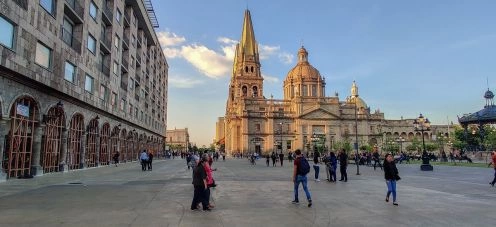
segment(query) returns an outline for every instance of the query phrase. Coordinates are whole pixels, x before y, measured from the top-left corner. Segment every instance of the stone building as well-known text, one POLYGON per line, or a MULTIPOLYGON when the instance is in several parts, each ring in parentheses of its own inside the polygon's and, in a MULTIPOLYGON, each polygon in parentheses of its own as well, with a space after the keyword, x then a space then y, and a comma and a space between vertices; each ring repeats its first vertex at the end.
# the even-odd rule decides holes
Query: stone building
POLYGON ((53 172, 108 165, 114 153, 119 152, 121 161, 137 161, 138 151, 144 149, 155 151, 163 148, 166 126, 168 65, 154 30, 158 25, 152 6, 148 0, 5 0, 0 0, 0 107, 0 154, 2 158, 1 179, 34 175, 53 172))
POLYGON ((169 147, 170 150, 178 151, 183 152, 188 152, 189 147, 190 143, 189 136, 188 128, 184 128, 186 129, 181 129, 167 130, 166 133, 166 142, 169 147))
MULTIPOLYGON (((357 142, 359 147, 366 144, 382 146, 384 141, 396 139, 401 136, 405 139, 404 147, 416 137, 421 140, 421 133, 414 131, 413 123, 414 119, 386 120, 383 112, 377 111, 371 112, 369 107, 359 94, 357 84, 353 81, 350 94, 344 101, 337 96, 326 96, 326 84, 325 80, 318 70, 310 64, 308 51, 302 46, 298 52, 298 62, 288 73, 283 85, 284 96, 282 100, 264 98, 263 92, 263 78, 260 70, 261 66, 258 48, 251 19, 250 11, 246 9, 245 13, 241 38, 236 50, 226 106, 226 113, 223 118, 219 118, 216 127, 216 142, 225 145, 226 153, 241 152, 251 152, 264 153, 276 151, 285 153, 298 149, 305 151, 313 150, 319 146, 327 150, 335 148, 336 142, 346 140, 352 143, 357 142)), ((446 136, 448 132, 448 126, 432 126, 432 130, 425 133, 425 137, 428 141, 434 139, 439 132, 446 136)))

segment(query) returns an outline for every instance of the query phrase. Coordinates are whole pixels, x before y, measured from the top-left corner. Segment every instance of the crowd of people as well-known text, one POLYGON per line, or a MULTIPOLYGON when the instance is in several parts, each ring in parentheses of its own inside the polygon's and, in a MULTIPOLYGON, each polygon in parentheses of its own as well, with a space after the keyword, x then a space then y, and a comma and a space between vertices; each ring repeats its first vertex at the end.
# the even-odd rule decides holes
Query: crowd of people
MULTIPOLYGON (((332 151, 321 155, 317 152, 305 155, 299 150, 288 154, 288 160, 294 164, 292 178, 294 186, 294 195, 293 204, 299 204, 299 187, 301 184, 308 202, 308 207, 312 206, 312 199, 307 176, 310 172, 310 165, 307 159, 313 158, 314 181, 319 182, 320 165, 324 163, 327 181, 332 182, 336 182, 337 168, 339 163, 340 175, 340 182, 348 182, 347 169, 349 159, 346 150, 342 149, 336 154, 332 151)), ((207 154, 207 153, 200 155, 191 153, 186 156, 188 169, 193 169, 193 176, 194 194, 191 206, 191 210, 200 210, 209 211, 215 206, 210 198, 212 188, 216 186, 213 177, 213 171, 217 170, 212 168, 215 154, 207 154)), ((369 154, 366 154, 366 164, 374 168, 379 167, 383 170, 386 187, 386 195, 385 202, 389 202, 392 195, 392 205, 398 206, 396 189, 397 183, 401 179, 396 163, 402 163, 390 153, 385 154, 381 163, 381 156, 377 150, 375 150, 369 154)), ((284 161, 284 154, 274 152, 265 156, 267 168, 271 163, 274 168, 278 163, 282 168, 284 161)), ((494 166, 494 179, 489 184, 494 187, 496 183, 496 151, 493 151, 491 159, 493 160, 488 164, 494 166)), ((253 162, 260 156, 256 153, 252 153, 244 156, 253 162)), ((239 157, 234 156, 234 158, 239 158, 243 156, 240 152, 239 157)))

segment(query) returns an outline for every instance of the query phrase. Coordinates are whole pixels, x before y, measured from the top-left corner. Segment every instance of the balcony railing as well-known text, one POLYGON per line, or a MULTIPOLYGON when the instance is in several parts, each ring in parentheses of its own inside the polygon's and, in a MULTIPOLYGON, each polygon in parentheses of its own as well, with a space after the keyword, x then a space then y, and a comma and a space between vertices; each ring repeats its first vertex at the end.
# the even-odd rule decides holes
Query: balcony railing
POLYGON ((129 42, 129 37, 126 35, 124 35, 123 40, 123 48, 124 50, 128 50, 129 48, 129 44, 128 46, 129 42))
MULTIPOLYGON (((130 15, 129 17, 128 13, 124 13, 124 25, 125 27, 129 27, 130 25, 130 15)), ((128 12, 130 12, 129 10, 128 12)))
POLYGON ((137 46, 140 47, 142 46, 142 37, 139 33, 137 39, 137 46))
POLYGON ((128 71, 128 68, 129 64, 125 56, 123 54, 122 61, 122 65, 124 70, 127 71, 128 71))
POLYGON ((112 44, 111 40, 109 36, 105 35, 105 31, 102 31, 101 37, 100 41, 102 45, 100 46, 104 47, 100 49, 103 51, 103 52, 108 54, 111 53, 111 48, 112 44))
POLYGON ((102 20, 103 20, 105 24, 110 25, 112 24, 113 18, 113 13, 112 9, 109 8, 105 2, 103 3, 102 12, 102 16, 103 14, 102 20))
POLYGON ((67 30, 62 26, 61 27, 61 39, 68 45, 78 53, 80 54, 81 52, 81 42, 73 36, 73 34, 67 30))
MULTIPOLYGON (((84 17, 84 9, 80 3, 79 0, 66 0, 67 5, 68 5, 73 12, 79 17, 79 20, 82 20, 84 17)), ((74 18, 70 18, 73 19, 74 22, 74 18)), ((82 21, 79 22, 82 23, 82 21)))
POLYGON ((137 67, 141 67, 141 61, 142 63, 141 57, 139 51, 136 56, 136 65, 137 67))
POLYGON ((100 63, 99 66, 100 71, 105 75, 108 76, 110 76, 110 68, 107 64, 103 63, 100 63))

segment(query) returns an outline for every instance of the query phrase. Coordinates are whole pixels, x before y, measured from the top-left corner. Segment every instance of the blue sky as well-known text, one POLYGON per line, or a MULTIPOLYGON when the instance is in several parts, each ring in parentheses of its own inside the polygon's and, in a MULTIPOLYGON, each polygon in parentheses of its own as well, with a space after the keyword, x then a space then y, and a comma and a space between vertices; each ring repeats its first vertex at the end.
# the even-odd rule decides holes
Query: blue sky
POLYGON ((169 63, 169 82, 168 129, 189 127, 191 141, 201 146, 210 144, 215 135, 215 121, 224 113, 232 62, 233 47, 241 35, 244 10, 248 7, 251 12, 256 38, 260 46, 262 70, 264 77, 264 93, 266 97, 282 98, 282 83, 288 72, 296 63, 295 55, 302 43, 308 51, 310 62, 327 80, 326 92, 328 96, 338 92, 342 101, 349 95, 352 81, 357 80, 360 95, 373 110, 379 109, 385 113, 386 119, 415 118, 421 112, 435 124, 446 124, 448 119, 455 122, 457 115, 477 111, 484 106, 483 94, 487 89, 486 78, 492 91, 496 89, 496 1, 491 0, 459 1, 455 0, 417 1, 335 1, 257 0, 253 1, 221 0, 202 1, 198 0, 165 1, 153 0, 160 27, 157 31, 169 63))

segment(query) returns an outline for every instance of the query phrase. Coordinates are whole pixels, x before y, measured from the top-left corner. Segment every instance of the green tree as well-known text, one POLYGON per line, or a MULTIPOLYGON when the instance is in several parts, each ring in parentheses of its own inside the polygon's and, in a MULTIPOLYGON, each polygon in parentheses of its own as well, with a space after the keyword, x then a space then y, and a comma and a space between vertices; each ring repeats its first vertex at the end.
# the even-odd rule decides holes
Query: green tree
POLYGON ((435 143, 425 143, 425 148, 427 152, 431 152, 438 149, 439 147, 439 145, 435 143))
POLYGON ((348 140, 344 140, 342 141, 338 141, 334 143, 334 147, 337 151, 341 151, 339 150, 344 149, 347 154, 351 153, 350 152, 353 148, 351 142, 348 140))

